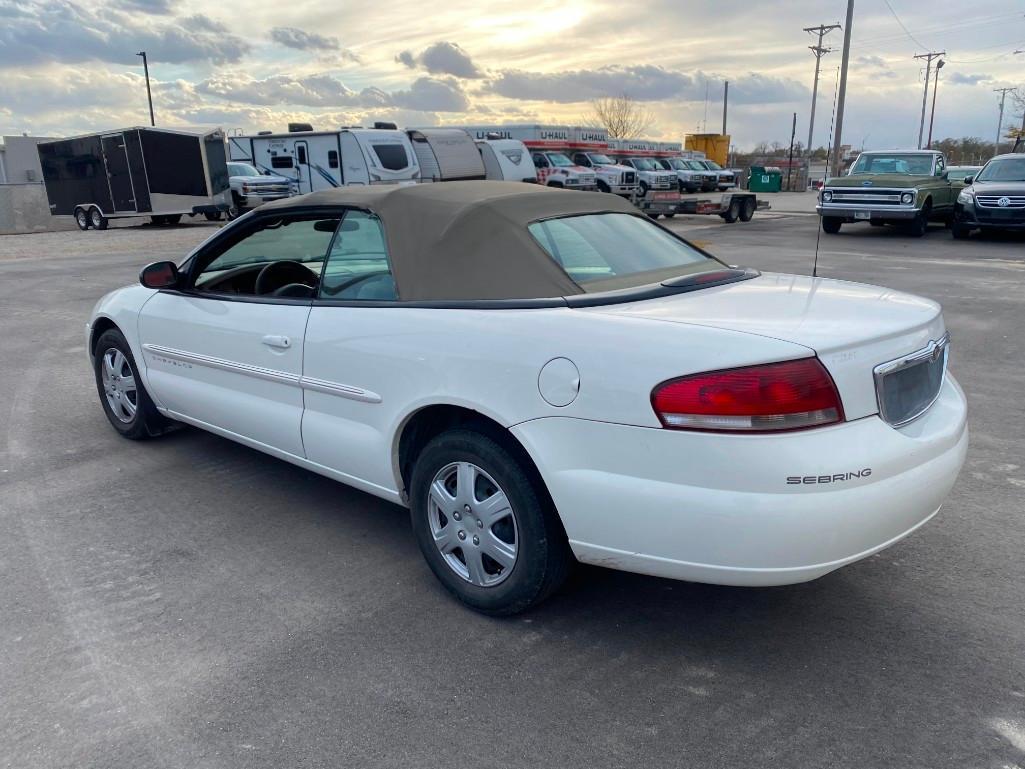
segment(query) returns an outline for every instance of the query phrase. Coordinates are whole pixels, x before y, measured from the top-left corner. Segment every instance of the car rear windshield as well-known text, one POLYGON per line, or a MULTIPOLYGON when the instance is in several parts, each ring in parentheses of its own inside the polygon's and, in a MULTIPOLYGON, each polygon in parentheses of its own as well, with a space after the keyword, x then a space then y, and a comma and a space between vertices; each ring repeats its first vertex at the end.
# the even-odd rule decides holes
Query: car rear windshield
POLYGON ((878 154, 862 154, 850 171, 850 175, 872 174, 932 175, 933 156, 929 154, 918 154, 880 153, 878 154))
POLYGON ((527 225, 531 235, 574 281, 588 293, 636 287, 658 282, 679 276, 719 269, 722 265, 639 215, 619 213, 602 213, 570 216, 539 221, 527 225))
POLYGON ((990 161, 979 174, 975 181, 986 182, 1025 182, 1025 157, 1020 158, 1010 158, 990 161))
POLYGON ((383 168, 394 171, 404 170, 408 165, 408 157, 405 147, 401 144, 374 144, 373 148, 383 168))

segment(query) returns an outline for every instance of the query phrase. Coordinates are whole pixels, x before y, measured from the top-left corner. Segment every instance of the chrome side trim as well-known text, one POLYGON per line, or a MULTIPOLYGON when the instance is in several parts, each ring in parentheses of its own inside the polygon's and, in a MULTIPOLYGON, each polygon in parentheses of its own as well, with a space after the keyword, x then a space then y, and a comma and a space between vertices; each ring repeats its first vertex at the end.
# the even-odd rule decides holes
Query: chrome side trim
POLYGON ((923 415, 936 401, 940 396, 946 378, 950 336, 948 331, 938 340, 932 340, 924 347, 903 357, 879 364, 873 370, 878 406, 880 415, 887 423, 896 428, 908 424, 923 415), (943 357, 943 374, 935 395, 921 410, 899 422, 891 422, 887 417, 881 395, 882 380, 887 375, 929 360, 934 360, 943 357))
POLYGON ((187 352, 148 343, 143 343, 143 349, 152 355, 186 363, 239 373, 257 378, 296 386, 300 385, 300 377, 289 373, 199 354, 187 352))
POLYGON ((302 376, 200 354, 187 352, 144 342, 142 346, 145 352, 157 357, 161 357, 182 363, 197 365, 228 371, 266 380, 362 402, 375 404, 383 401, 379 394, 358 387, 312 377, 302 376))
POLYGON ((300 386, 305 389, 367 403, 382 403, 382 397, 376 393, 357 387, 311 377, 303 376, 300 380, 300 386))

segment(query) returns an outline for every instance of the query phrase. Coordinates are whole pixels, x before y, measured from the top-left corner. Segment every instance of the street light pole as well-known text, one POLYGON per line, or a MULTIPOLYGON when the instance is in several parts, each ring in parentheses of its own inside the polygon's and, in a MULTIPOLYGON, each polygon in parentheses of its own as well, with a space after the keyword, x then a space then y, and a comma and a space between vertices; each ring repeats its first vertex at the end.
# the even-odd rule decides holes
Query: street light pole
POLYGON ((930 119, 928 138, 927 145, 927 149, 931 149, 936 101, 936 96, 938 85, 938 81, 940 69, 946 64, 942 59, 937 62, 932 95, 932 101, 930 119))
POLYGON ((142 57, 144 68, 149 109, 151 124, 151 126, 155 126, 155 122, 148 69, 147 53, 144 51, 138 53, 135 55, 142 57))

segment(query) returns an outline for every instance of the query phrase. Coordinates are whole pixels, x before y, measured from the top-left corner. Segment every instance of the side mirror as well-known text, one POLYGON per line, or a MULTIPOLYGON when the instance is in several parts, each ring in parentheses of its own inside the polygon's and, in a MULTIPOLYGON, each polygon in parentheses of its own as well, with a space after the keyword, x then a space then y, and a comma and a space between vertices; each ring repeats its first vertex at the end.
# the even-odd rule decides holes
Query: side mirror
POLYGON ((172 288, 178 285, 179 275, 176 263, 169 261, 162 261, 150 264, 143 268, 139 276, 140 282, 145 288, 156 289, 172 288))
POLYGON ((962 181, 965 186, 971 185, 972 184, 974 180, 974 176, 969 175, 965 177, 962 181))

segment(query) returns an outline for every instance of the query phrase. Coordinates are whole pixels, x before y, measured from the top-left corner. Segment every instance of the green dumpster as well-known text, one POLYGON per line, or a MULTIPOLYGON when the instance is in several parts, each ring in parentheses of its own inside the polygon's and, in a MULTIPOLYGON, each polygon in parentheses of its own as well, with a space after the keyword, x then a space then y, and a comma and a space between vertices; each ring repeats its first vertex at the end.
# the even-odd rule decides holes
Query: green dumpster
POLYGON ((780 192, 782 185, 782 172, 780 168, 776 167, 772 167, 752 166, 749 180, 748 189, 753 192, 780 192))

